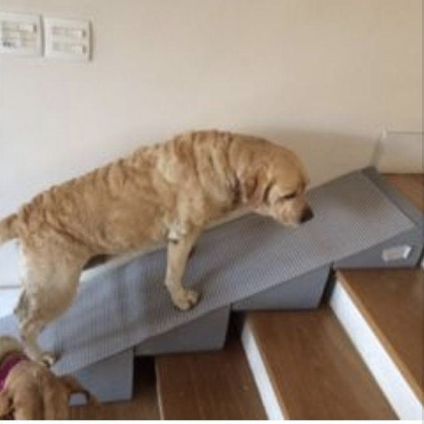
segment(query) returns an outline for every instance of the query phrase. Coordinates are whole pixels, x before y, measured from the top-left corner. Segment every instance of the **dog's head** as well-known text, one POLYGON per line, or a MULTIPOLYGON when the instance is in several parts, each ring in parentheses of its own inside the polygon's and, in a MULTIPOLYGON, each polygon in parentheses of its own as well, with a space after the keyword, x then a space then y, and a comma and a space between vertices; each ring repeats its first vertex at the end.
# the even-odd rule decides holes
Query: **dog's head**
POLYGON ((265 216, 269 216, 285 226, 296 227, 312 219, 314 214, 306 199, 305 193, 309 180, 302 164, 294 153, 282 147, 271 145, 264 154, 255 154, 253 161, 246 169, 245 178, 241 178, 243 203, 255 212, 265 216))
POLYGON ((21 352, 22 348, 18 340, 14 338, 7 336, 0 336, 0 360, 7 354, 11 352, 21 352))

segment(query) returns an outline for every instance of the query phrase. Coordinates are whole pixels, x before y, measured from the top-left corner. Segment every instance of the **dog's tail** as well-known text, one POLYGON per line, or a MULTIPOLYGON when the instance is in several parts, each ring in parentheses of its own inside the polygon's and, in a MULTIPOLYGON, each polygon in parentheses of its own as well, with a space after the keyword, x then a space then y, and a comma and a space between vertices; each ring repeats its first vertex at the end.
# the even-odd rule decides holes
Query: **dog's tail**
POLYGON ((18 237, 17 227, 18 217, 16 214, 13 214, 4 219, 0 221, 0 245, 10 240, 14 239, 18 237))

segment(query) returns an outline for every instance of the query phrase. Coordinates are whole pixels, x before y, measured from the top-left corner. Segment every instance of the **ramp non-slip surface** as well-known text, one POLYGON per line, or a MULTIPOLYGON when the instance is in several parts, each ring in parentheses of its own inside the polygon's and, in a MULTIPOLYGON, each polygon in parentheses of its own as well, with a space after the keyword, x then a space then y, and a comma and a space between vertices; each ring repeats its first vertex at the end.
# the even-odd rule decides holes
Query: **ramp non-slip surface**
MULTIPOLYGON (((163 284, 167 253, 163 250, 148 254, 109 272, 95 277, 82 286, 77 301, 65 316, 47 329, 40 339, 43 346, 62 355, 55 367, 59 373, 72 372, 114 355, 153 337, 196 319, 207 313, 242 300, 334 262, 350 256, 383 242, 414 228, 416 224, 363 172, 356 172, 337 179, 311 191, 308 196, 315 213, 314 219, 297 229, 286 229, 269 219, 254 215, 249 215, 206 232, 199 241, 196 254, 189 263, 185 277, 185 284, 202 291, 202 301, 190 312, 180 312, 175 309, 163 284)), ((15 333, 17 328, 12 316, 0 321, 0 330, 15 333)))

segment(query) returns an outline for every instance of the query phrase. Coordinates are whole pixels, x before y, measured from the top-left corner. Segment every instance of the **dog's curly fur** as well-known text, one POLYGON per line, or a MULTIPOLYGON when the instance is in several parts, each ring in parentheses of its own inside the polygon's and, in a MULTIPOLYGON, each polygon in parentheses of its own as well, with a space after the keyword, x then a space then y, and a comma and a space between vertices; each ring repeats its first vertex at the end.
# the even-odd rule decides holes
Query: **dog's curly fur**
POLYGON ((142 249, 162 240, 168 240, 168 261, 165 282, 174 303, 180 310, 187 310, 197 303, 199 294, 182 286, 182 278, 189 253, 200 234, 209 223, 241 208, 270 216, 285 225, 296 225, 312 214, 304 195, 308 180, 303 167, 295 154, 286 149, 259 138, 216 131, 200 131, 181 135, 164 144, 141 148, 132 155, 81 177, 55 187, 38 195, 17 213, 0 222, 0 243, 13 238, 19 238, 25 263, 24 293, 17 309, 26 351, 34 360, 52 362, 52 358, 42 353, 37 344, 38 335, 45 325, 59 316, 70 306, 75 297, 81 271, 90 259, 98 255, 116 255, 142 249))
MULTIPOLYGON (((24 360, 13 368, 7 378, 4 390, 0 392, 0 420, 6 417, 12 417, 18 420, 39 419, 70 419, 69 401, 72 394, 79 393, 86 395, 90 403, 97 404, 95 398, 79 384, 77 380, 70 376, 57 377, 44 366, 29 360, 24 360)), ((18 341, 13 338, 2 336, 0 340, 0 364, 9 354, 22 352, 22 348, 18 341)))

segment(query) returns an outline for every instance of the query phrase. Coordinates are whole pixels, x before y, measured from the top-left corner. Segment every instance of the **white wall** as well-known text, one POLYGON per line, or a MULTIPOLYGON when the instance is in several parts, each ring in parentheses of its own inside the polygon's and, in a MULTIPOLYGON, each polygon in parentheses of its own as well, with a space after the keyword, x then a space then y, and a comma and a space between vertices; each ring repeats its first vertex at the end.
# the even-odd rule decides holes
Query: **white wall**
MULTIPOLYGON (((263 135, 292 147, 302 155, 316 184, 354 168, 367 165, 375 143, 383 129, 402 131, 422 131, 422 57, 421 32, 422 2, 418 0, 0 0, 0 10, 34 12, 46 15, 92 19, 94 32, 94 60, 89 64, 75 64, 36 59, 0 56, 0 217, 8 214, 36 193, 52 184, 80 174, 130 151, 139 145, 162 141, 179 131, 213 127, 263 135)), ((17 283, 12 254, 3 248, 0 252, 0 285, 17 283)))

